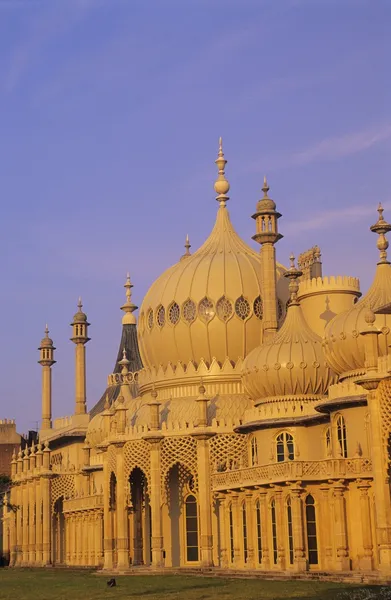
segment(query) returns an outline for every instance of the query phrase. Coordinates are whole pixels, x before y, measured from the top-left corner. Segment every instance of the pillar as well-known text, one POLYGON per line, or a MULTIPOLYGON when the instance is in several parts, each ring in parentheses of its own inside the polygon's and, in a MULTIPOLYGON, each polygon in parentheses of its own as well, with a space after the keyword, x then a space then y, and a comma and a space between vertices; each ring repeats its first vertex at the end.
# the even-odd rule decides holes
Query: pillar
POLYGON ((29 542, 28 546, 29 552, 29 563, 31 566, 35 565, 36 559, 36 502, 35 485, 35 481, 32 477, 28 483, 29 491, 29 542))
POLYGON ((256 531, 257 533, 254 511, 254 507, 253 492, 250 490, 245 490, 246 519, 247 541, 247 560, 245 566, 250 569, 255 568, 255 549, 257 541, 256 538, 256 531))
POLYGON ((113 569, 113 532, 111 515, 110 504, 110 475, 107 460, 107 453, 105 453, 103 460, 103 475, 104 481, 103 490, 104 518, 104 569, 113 569))
POLYGON ((36 515, 36 556, 35 558, 37 566, 42 566, 43 559, 42 554, 43 549, 42 540, 42 496, 41 489, 42 485, 41 482, 41 478, 36 478, 35 493, 36 515))
POLYGON ((322 548, 319 548, 320 552, 320 561, 323 569, 333 569, 333 550, 331 536, 332 528, 330 518, 330 486, 326 484, 322 484, 319 489, 321 493, 320 512, 320 518, 317 524, 319 523, 319 528, 321 532, 320 540, 322 540, 322 548))
POLYGON ((357 486, 360 496, 360 518, 362 530, 362 536, 364 556, 360 558, 360 569, 368 571, 373 570, 373 548, 371 526, 371 515, 370 500, 368 492, 371 486, 369 482, 364 480, 357 480, 357 486))
POLYGON ((197 457, 198 479, 198 487, 200 527, 200 541, 201 567, 208 567, 213 566, 213 547, 212 524, 212 514, 211 516, 212 506, 209 451, 209 441, 210 435, 206 434, 197 437, 197 457))
POLYGON ((51 565, 51 546, 50 542, 51 530, 51 516, 50 493, 50 477, 44 475, 41 480, 42 498, 43 517, 42 526, 42 562, 43 566, 51 565))
MULTIPOLYGON (((14 476, 13 481, 14 485, 11 487, 10 496, 10 500, 11 508, 9 516, 10 524, 10 567, 14 567, 16 565, 17 547, 17 525, 16 512, 13 507, 17 506, 17 486, 15 485, 14 476)), ((16 462, 15 465, 16 468, 16 462)))
POLYGON ((124 468, 124 463, 123 446, 121 445, 117 450, 116 462, 117 485, 117 569, 125 569, 129 567, 129 543, 127 521, 127 509, 125 505, 125 491, 124 468))
POLYGON ((269 516, 268 518, 267 495, 268 491, 262 488, 259 492, 260 505, 261 521, 261 530, 262 552, 262 568, 266 570, 270 569, 270 562, 269 545, 268 530, 269 516))
POLYGON ((228 557, 228 547, 229 543, 228 526, 228 517, 227 519, 228 511, 228 505, 229 499, 224 495, 222 494, 218 496, 219 506, 219 517, 220 539, 220 566, 223 568, 228 568, 229 564, 228 557))
POLYGON ((275 489, 274 493, 276 509, 277 539, 277 556, 278 566, 281 570, 285 570, 285 550, 283 542, 284 536, 283 537, 284 527, 283 515, 282 496, 282 489, 275 489))
POLYGON ((22 502, 23 512, 22 535, 22 566, 27 566, 29 561, 28 548, 28 536, 29 504, 29 495, 28 484, 26 480, 24 480, 22 488, 22 502))
POLYGON ((294 558, 294 562, 293 569, 298 572, 307 570, 307 563, 305 555, 304 527, 302 502, 301 498, 302 490, 299 485, 294 485, 291 489, 292 526, 293 532, 294 558))
POLYGON ((23 488, 21 483, 18 482, 16 499, 16 503, 19 508, 16 512, 16 559, 15 566, 22 566, 22 543, 23 511, 23 494, 22 492, 23 488))
POLYGON ((234 553, 233 566, 237 568, 240 566, 241 559, 240 544, 240 536, 241 532, 240 523, 240 514, 239 495, 236 493, 232 493, 231 497, 232 501, 231 505, 232 507, 233 531, 234 553))
POLYGON ((156 435, 153 437, 145 438, 150 444, 150 474, 151 480, 150 484, 151 488, 150 499, 151 521, 152 531, 152 567, 156 568, 160 568, 164 566, 163 549, 163 534, 161 508, 161 484, 160 471, 161 449, 161 444, 162 436, 156 435))
POLYGON ((348 550, 348 545, 346 521, 345 500, 344 496, 345 488, 343 481, 335 483, 333 487, 334 501, 334 520, 335 518, 334 528, 336 540, 336 548, 337 554, 335 564, 337 570, 344 571, 350 570, 350 562, 348 550))

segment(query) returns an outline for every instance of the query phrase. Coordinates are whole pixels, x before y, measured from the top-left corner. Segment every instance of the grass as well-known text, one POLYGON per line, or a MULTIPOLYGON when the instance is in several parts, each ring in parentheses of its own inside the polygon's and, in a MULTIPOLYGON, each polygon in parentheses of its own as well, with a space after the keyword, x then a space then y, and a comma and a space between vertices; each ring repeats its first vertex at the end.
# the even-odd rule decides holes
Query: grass
POLYGON ((228 579, 175 575, 160 575, 120 576, 116 577, 117 584, 116 588, 108 588, 106 584, 108 577, 97 576, 85 571, 17 569, 0 569, 0 600, 7 600, 182 600, 284 600, 301 598, 307 600, 370 600, 374 599, 391 600, 390 588, 374 586, 356 586, 326 582, 300 581, 287 582, 243 579, 228 579))

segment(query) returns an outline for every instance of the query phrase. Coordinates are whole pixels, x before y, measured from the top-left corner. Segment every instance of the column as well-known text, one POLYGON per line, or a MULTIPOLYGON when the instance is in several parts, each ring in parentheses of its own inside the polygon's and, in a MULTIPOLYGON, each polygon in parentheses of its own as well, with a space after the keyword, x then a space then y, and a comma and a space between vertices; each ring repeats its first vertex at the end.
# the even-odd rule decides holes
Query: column
POLYGON ((267 490, 261 489, 259 492, 260 503, 261 521, 261 527, 262 549, 262 568, 266 570, 270 569, 269 539, 268 534, 268 522, 269 524, 267 501, 267 490))
POLYGON ((125 491, 124 468, 124 463, 123 448, 122 445, 118 448, 116 462, 117 480, 117 558, 117 569, 127 569, 129 566, 129 543, 127 521, 127 510, 125 504, 125 491))
POLYGON ((94 552, 95 559, 95 563, 94 561, 95 566, 100 566, 101 562, 101 557, 102 553, 101 550, 102 524, 101 515, 100 511, 95 513, 94 530, 94 543, 95 553, 94 552))
POLYGON ((275 489, 274 493, 276 509, 277 536, 277 557, 278 565, 281 570, 285 570, 285 550, 283 541, 284 537, 283 535, 284 527, 283 517, 282 496, 282 489, 275 489))
POLYGON ((29 558, 28 551, 28 534, 29 506, 28 482, 25 480, 23 484, 22 491, 23 518, 22 529, 22 565, 27 567, 29 558))
POLYGON ((42 562, 43 566, 51 564, 51 546, 50 542, 51 528, 51 518, 50 495, 50 481, 49 477, 44 475, 41 480, 42 498, 43 513, 42 534, 43 543, 42 546, 42 555, 43 559, 42 562))
POLYGON ((76 524, 77 518, 75 513, 71 513, 71 564, 76 566, 77 562, 77 549, 76 524))
POLYGON ((161 508, 161 490, 160 471, 161 443, 162 437, 157 435, 152 438, 148 438, 150 445, 150 467, 151 479, 150 508, 151 512, 152 538, 152 567, 156 568, 160 568, 164 566, 163 551, 163 534, 161 508))
POLYGON ((255 519, 254 510, 253 492, 250 490, 246 490, 245 493, 246 517, 247 543, 247 560, 245 566, 250 569, 255 569, 255 549, 257 541, 256 538, 256 523, 255 519))
POLYGON ((322 547, 321 551, 325 552, 323 558, 321 553, 320 558, 322 568, 327 569, 333 569, 333 550, 331 536, 332 529, 330 519, 330 486, 326 484, 322 484, 319 489, 321 493, 320 514, 319 524, 321 533, 322 547))
POLYGON ((28 483, 29 491, 29 563, 31 566, 35 565, 36 539, 35 531, 36 527, 36 507, 35 503, 36 499, 35 494, 35 481, 32 477, 28 483))
POLYGON ((14 485, 11 487, 10 498, 11 509, 9 514, 10 528, 10 567, 14 567, 16 565, 17 547, 17 533, 16 526, 17 528, 16 516, 15 511, 11 508, 17 505, 17 489, 13 480, 14 485))
POLYGON ((336 569, 342 571, 350 570, 350 562, 348 550, 347 530, 346 523, 345 502, 344 495, 345 487, 343 481, 340 481, 333 485, 334 501, 335 530, 337 555, 336 560, 336 569))
POLYGON ((17 489, 16 502, 17 506, 19 507, 16 512, 16 566, 22 566, 22 546, 23 540, 22 536, 23 520, 23 510, 24 510, 22 505, 23 501, 22 489, 22 484, 18 483, 17 489))
POLYGON ((70 513, 65 513, 64 515, 65 529, 65 563, 68 567, 71 564, 70 543, 71 530, 70 525, 71 520, 70 513))
POLYGON ((111 514, 110 505, 110 475, 107 462, 107 453, 105 453, 103 459, 103 470, 104 484, 103 488, 104 516, 104 569, 113 569, 113 535, 111 514))
POLYGON ((36 522, 36 554, 35 558, 37 566, 42 566, 42 552, 43 548, 42 543, 42 502, 41 483, 41 479, 37 477, 35 487, 35 492, 36 516, 35 514, 36 522))
POLYGON ((220 540, 220 566, 223 568, 228 568, 229 564, 228 557, 228 546, 229 542, 227 518, 228 510, 228 498, 222 494, 218 496, 219 508, 219 518, 220 540))
POLYGON ((369 482, 364 480, 358 480, 357 485, 360 495, 360 512, 362 531, 362 537, 364 553, 364 556, 360 558, 360 569, 369 571, 373 569, 373 548, 371 526, 371 516, 370 499, 368 493, 371 486, 369 482))
POLYGON ((292 527, 293 531, 294 559, 294 563, 293 567, 296 572, 305 571, 307 568, 307 563, 305 555, 304 527, 303 516, 303 510, 301 497, 302 491, 301 487, 297 484, 294 484, 291 488, 292 527))
POLYGON ((212 507, 210 471, 209 448, 209 444, 208 440, 211 436, 207 434, 201 436, 197 436, 197 457, 199 501, 200 529, 200 542, 201 566, 206 567, 213 566, 213 554, 212 550, 213 544, 211 511, 212 507))
POLYGON ((240 544, 241 531, 240 524, 240 515, 239 496, 236 492, 231 495, 232 501, 232 515, 233 521, 234 555, 233 566, 237 568, 240 566, 241 559, 240 544))

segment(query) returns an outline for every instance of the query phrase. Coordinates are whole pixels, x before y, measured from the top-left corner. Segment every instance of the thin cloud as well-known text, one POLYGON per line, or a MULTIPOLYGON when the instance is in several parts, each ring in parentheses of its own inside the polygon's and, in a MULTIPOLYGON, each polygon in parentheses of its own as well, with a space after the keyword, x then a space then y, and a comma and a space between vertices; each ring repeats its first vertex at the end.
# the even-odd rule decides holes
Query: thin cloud
MULTIPOLYGON (((355 206, 344 208, 339 208, 334 210, 326 211, 319 213, 306 220, 292 221, 287 222, 284 226, 284 231, 292 236, 293 235, 298 235, 310 230, 324 230, 331 226, 335 227, 335 222, 344 222, 345 224, 344 218, 349 218, 350 221, 355 221, 372 216, 374 223, 376 219, 374 206, 372 205, 360 206, 355 206)), ((383 203, 383 209, 391 209, 391 202, 383 203)))

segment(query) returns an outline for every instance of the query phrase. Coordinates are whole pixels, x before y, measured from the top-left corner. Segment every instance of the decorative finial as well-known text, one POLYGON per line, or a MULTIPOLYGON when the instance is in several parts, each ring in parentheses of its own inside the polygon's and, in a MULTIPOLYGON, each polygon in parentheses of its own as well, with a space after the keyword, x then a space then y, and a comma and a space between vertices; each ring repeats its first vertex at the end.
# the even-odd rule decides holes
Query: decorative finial
POLYGON ((264 177, 262 190, 264 193, 264 197, 267 198, 268 196, 268 192, 270 188, 269 187, 267 181, 266 174, 264 177))
POLYGON ((380 252, 380 261, 376 264, 390 264, 387 258, 387 250, 389 246, 389 242, 385 236, 385 234, 391 231, 391 225, 384 220, 383 214, 384 210, 380 202, 377 210, 379 215, 378 220, 374 225, 370 227, 370 230, 375 233, 379 236, 377 243, 377 247, 380 252))
POLYGON ((219 141, 219 146, 218 157, 215 161, 218 168, 218 177, 214 185, 214 188, 217 194, 216 200, 220 203, 220 206, 225 206, 226 202, 229 198, 227 194, 230 188, 230 185, 225 176, 225 166, 227 162, 224 156, 222 144, 222 139, 220 136, 219 141))
POLYGON ((187 258, 192 255, 191 254, 190 251, 191 245, 189 241, 189 236, 187 233, 184 248, 185 246, 185 253, 182 255, 180 260, 186 259, 187 258))
POLYGON ((104 410, 109 410, 110 408, 109 396, 108 393, 106 393, 104 406, 104 410))
POLYGON ((81 297, 79 295, 78 301, 78 305, 77 303, 78 309, 79 310, 77 311, 82 312, 82 308, 83 306, 81 297))
POLYGON ((136 317, 132 314, 138 307, 132 303, 131 298, 133 285, 131 282, 129 273, 128 271, 126 281, 124 285, 126 292, 126 302, 121 308, 125 313, 125 314, 122 320, 122 324, 136 324, 136 317))
POLYGON ((299 284, 297 279, 302 276, 302 271, 298 270, 295 265, 295 258, 292 252, 289 258, 290 260, 290 268, 283 275, 290 280, 289 285, 290 297, 289 301, 289 305, 296 305, 298 304, 297 300, 297 296, 299 288, 299 284))
POLYGON ((48 324, 46 324, 45 327, 45 338, 46 338, 50 337, 48 336, 49 332, 48 324))

